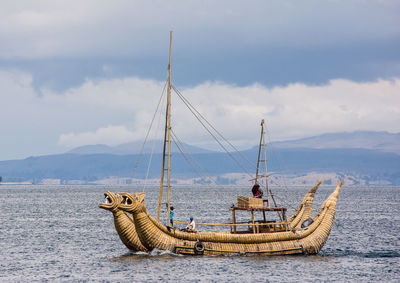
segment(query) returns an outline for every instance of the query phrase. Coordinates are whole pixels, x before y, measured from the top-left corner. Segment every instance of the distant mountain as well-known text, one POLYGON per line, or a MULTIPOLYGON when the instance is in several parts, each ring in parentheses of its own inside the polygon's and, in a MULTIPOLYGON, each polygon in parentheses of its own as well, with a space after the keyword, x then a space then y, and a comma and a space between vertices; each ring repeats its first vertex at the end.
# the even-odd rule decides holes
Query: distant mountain
POLYGON ((98 144, 94 145, 87 145, 78 147, 71 150, 66 153, 81 154, 113 154, 114 149, 111 147, 107 145, 101 144, 98 144))
MULTIPOLYGON (((79 154, 112 154, 119 155, 136 154, 140 153, 143 145, 143 141, 137 141, 135 142, 130 142, 115 146, 108 146, 103 144, 91 145, 87 145, 75 148, 66 153, 79 154)), ((151 153, 153 150, 153 153, 162 153, 163 147, 163 141, 159 140, 155 141, 148 141, 143 149, 143 153, 151 153)), ((192 154, 211 153, 215 151, 205 149, 195 146, 183 143, 182 151, 192 154)), ((179 152, 179 150, 173 142, 171 145, 171 152, 179 152)))
MULTIPOLYGON (((273 146, 279 148, 298 148, 321 149, 346 148, 352 148, 369 149, 400 154, 400 133, 394 134, 386 132, 359 131, 353 132, 329 133, 300 139, 283 141, 273 142, 273 146)), ((142 141, 136 141, 122 144, 117 146, 108 146, 103 144, 91 145, 87 145, 75 148, 67 152, 75 154, 114 154, 119 155, 134 154, 138 154, 142 147, 142 141)), ((162 153, 162 141, 148 141, 144 148, 144 153, 151 153, 154 145, 154 153, 162 153)), ((213 153, 217 152, 183 143, 184 151, 192 154, 213 153)), ((172 152, 179 152, 179 150, 173 142, 172 145, 172 152)))
MULTIPOLYGON (((300 176, 305 175, 309 172, 326 173, 335 173, 341 176, 354 176, 362 179, 364 184, 377 184, 381 182, 392 185, 400 185, 400 134, 392 134, 385 132, 373 132, 360 131, 351 133, 340 133, 328 134, 290 141, 276 142, 271 146, 267 147, 268 165, 269 172, 300 176)), ((0 161, 0 176, 3 176, 3 181, 24 181, 29 180, 36 181, 46 178, 55 178, 63 180, 80 180, 91 181, 111 177, 130 177, 139 155, 142 144, 138 142, 132 142, 113 147, 105 145, 90 145, 76 148, 65 154, 34 157, 30 157, 23 160, 0 161)), ((172 173, 174 178, 182 179, 197 177, 193 167, 199 172, 204 171, 196 165, 199 164, 208 172, 201 175, 220 176, 227 173, 243 173, 243 166, 250 174, 254 174, 255 168, 245 162, 238 153, 230 153, 237 160, 241 160, 242 166, 237 165, 226 153, 216 152, 185 144, 185 152, 190 152, 195 161, 178 153, 178 149, 173 144, 172 173)), ((159 178, 162 160, 162 141, 155 141, 154 152, 152 159, 152 165, 149 169, 149 176, 159 178)), ((153 146, 153 141, 147 143, 140 161, 139 165, 135 171, 135 177, 144 178, 147 173, 147 166, 153 146)), ((241 152, 254 163, 257 161, 258 146, 241 152)))
POLYGON ((377 150, 387 152, 392 152, 400 154, 400 133, 393 134, 388 132, 358 131, 353 132, 329 133, 317 136, 294 140, 275 142, 272 144, 276 147, 281 148, 311 148, 316 149, 339 148, 357 148, 377 150))
MULTIPOLYGON (((359 176, 368 182, 375 183, 382 180, 391 185, 400 185, 400 155, 393 153, 382 152, 374 150, 358 149, 300 149, 276 149, 273 153, 269 152, 269 171, 281 174, 291 174, 299 176, 312 172, 329 173, 333 172, 344 176, 346 175, 359 176)), ((56 178, 64 180, 79 180, 92 181, 109 177, 131 177, 138 155, 92 154, 63 154, 28 158, 23 160, 0 161, 0 173, 4 181, 20 181, 29 180, 36 181, 46 178, 56 178)), ((208 173, 201 173, 205 175, 219 176, 228 173, 241 173, 244 171, 225 153, 203 153, 191 155, 208 173)), ((198 171, 203 172, 194 162, 190 166, 185 158, 180 154, 173 154, 172 169, 173 178, 183 179, 197 177, 196 173, 192 170, 192 166, 196 167, 198 171)), ((148 177, 160 178, 162 154, 154 154, 148 177)), ((144 178, 147 171, 147 165, 150 158, 150 154, 145 154, 135 172, 135 178, 144 178)), ((251 160, 256 161, 258 151, 255 149, 242 152, 251 160)), ((244 162, 238 154, 231 154, 238 160, 242 160, 242 164, 250 174, 254 174, 255 169, 244 162)))

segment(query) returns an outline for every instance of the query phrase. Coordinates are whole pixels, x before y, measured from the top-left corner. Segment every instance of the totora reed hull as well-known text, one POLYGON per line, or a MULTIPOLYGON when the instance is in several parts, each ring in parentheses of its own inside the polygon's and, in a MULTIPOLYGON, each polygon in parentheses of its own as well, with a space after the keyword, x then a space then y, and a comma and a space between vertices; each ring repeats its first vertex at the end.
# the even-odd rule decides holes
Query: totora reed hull
MULTIPOLYGON (((277 255, 300 254, 315 254, 319 252, 327 240, 333 224, 336 210, 336 205, 342 183, 340 181, 334 192, 324 201, 318 214, 311 225, 303 229, 298 227, 301 220, 298 223, 293 222, 299 215, 293 215, 292 223, 292 230, 272 233, 260 233, 234 234, 227 232, 205 232, 189 233, 169 228, 156 221, 153 217, 149 215, 143 201, 146 194, 142 193, 131 194, 124 193, 123 197, 126 201, 119 203, 119 209, 132 213, 135 228, 137 235, 144 247, 148 250, 156 249, 165 250, 169 250, 181 254, 201 254, 210 255, 233 254, 254 254, 277 255)), ((303 214, 301 219, 306 217, 305 212, 312 214, 308 204, 313 199, 313 195, 318 187, 318 183, 304 198, 299 207, 298 214, 303 214)))
POLYGON ((132 216, 126 212, 122 211, 118 207, 122 199, 119 193, 115 194, 108 191, 104 193, 105 197, 105 202, 100 203, 99 207, 103 209, 108 210, 113 213, 114 221, 115 228, 121 240, 128 249, 132 251, 137 251, 148 252, 147 248, 143 245, 138 236, 134 223, 132 216))
POLYGON ((289 217, 288 222, 291 229, 295 228, 299 228, 303 222, 304 221, 312 217, 312 207, 315 194, 318 188, 323 181, 322 178, 303 198, 298 208, 293 215, 289 217))
MULTIPOLYGON (((119 209, 118 207, 121 202, 122 198, 117 196, 125 195, 125 193, 119 193, 115 194, 109 191, 104 193, 105 198, 105 202, 100 203, 99 207, 103 209, 108 210, 113 213, 115 228, 122 242, 129 250, 147 252, 148 250, 142 243, 136 231, 135 224, 131 215, 119 209)), ((322 181, 321 179, 303 198, 298 208, 288 220, 289 225, 292 229, 298 226, 305 220, 311 217, 313 200, 314 200, 315 193, 322 181)))

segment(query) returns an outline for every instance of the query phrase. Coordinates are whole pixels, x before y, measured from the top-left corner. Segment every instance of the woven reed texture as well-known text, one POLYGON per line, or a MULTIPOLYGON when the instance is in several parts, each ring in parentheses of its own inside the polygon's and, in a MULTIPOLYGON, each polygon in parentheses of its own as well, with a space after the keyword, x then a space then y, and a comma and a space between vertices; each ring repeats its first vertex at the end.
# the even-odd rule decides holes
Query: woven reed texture
POLYGON ((249 208, 262 208, 264 205, 263 200, 260 198, 256 198, 245 196, 238 196, 237 199, 238 207, 249 208))
POLYGON ((302 222, 312 216, 312 207, 315 194, 318 188, 323 181, 322 178, 303 198, 298 208, 294 214, 288 219, 289 226, 291 229, 300 227, 302 222))

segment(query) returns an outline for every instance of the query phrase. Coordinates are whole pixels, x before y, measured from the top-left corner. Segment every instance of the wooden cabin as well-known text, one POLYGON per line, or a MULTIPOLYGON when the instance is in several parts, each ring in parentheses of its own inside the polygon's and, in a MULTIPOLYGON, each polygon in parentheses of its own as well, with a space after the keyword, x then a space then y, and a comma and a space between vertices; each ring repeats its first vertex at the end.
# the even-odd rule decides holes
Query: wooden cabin
POLYGON ((244 196, 238 196, 237 201, 237 205, 233 205, 230 209, 232 212, 232 220, 231 233, 237 234, 238 233, 269 233, 287 231, 289 230, 288 221, 287 223, 286 214, 287 208, 281 207, 275 207, 265 206, 266 200, 259 198, 250 197, 244 196), (236 215, 237 211, 245 211, 250 212, 250 221, 246 222, 236 222, 236 215), (279 217, 281 221, 277 222, 273 220, 268 220, 267 217, 266 212, 276 212, 279 217), (263 220, 255 220, 255 212, 262 212, 263 220), (239 229, 242 226, 248 230, 239 229))

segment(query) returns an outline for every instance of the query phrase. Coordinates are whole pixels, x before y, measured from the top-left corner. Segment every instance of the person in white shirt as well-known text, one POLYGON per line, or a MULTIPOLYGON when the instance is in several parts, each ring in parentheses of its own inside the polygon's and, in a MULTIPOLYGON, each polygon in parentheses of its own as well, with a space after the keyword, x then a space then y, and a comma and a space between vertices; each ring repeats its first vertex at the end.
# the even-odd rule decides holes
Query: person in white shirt
POLYGON ((195 225, 196 227, 194 219, 191 215, 190 219, 190 223, 187 225, 186 230, 189 232, 194 232, 195 230, 195 225))

